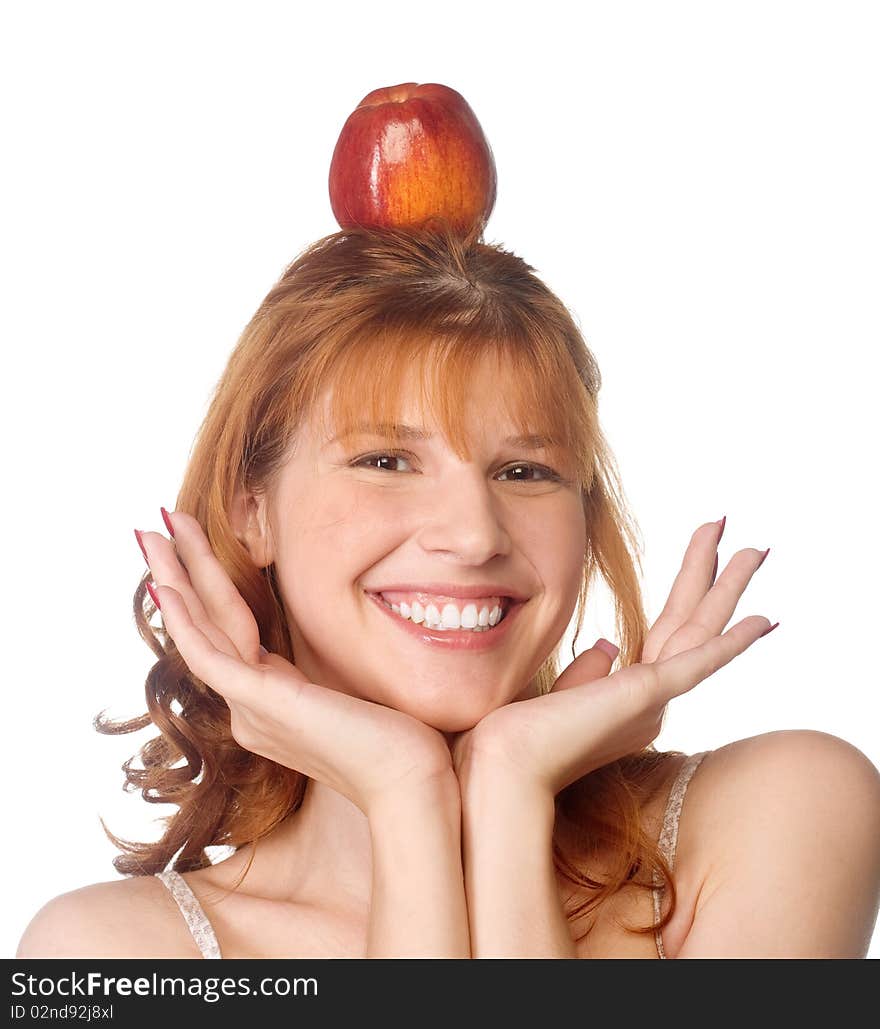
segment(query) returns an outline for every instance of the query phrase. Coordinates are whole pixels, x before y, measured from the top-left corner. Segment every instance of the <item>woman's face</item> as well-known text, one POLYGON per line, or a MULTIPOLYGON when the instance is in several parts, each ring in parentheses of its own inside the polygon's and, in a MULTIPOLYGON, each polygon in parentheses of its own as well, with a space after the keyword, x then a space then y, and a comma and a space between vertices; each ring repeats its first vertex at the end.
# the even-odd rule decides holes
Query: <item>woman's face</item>
POLYGON ((295 664, 311 681, 403 711, 442 731, 456 732, 472 727, 491 710, 530 693, 530 681, 566 629, 576 603, 583 570, 585 523, 580 490, 575 483, 552 480, 541 466, 563 474, 546 451, 506 441, 521 429, 500 415, 504 386, 486 364, 468 396, 468 426, 472 462, 462 462, 440 434, 407 399, 400 420, 432 435, 395 444, 381 436, 364 435, 326 441, 307 423, 269 499, 267 515, 272 527, 270 547, 292 635, 295 664), (447 625, 491 622, 485 630, 431 628, 432 604, 447 625), (495 628, 495 596, 519 596, 495 628), (399 614, 385 605, 404 602, 399 614), (461 594, 474 586, 479 596, 461 594))

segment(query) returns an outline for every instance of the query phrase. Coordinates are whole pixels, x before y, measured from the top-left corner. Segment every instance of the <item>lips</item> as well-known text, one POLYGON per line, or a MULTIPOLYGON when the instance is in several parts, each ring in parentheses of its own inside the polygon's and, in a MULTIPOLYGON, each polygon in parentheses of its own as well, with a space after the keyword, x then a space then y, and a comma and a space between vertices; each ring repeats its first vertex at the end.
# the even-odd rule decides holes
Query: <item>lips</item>
POLYGON ((402 583, 384 584, 380 587, 364 586, 365 591, 372 594, 403 592, 422 593, 452 601, 481 599, 491 597, 509 598, 515 601, 524 601, 529 598, 525 593, 509 585, 496 583, 489 583, 470 585, 442 582, 402 583))
POLYGON ((506 598, 509 605, 505 614, 495 626, 483 632, 477 632, 467 629, 459 629, 435 630, 401 617, 393 611, 379 595, 369 591, 364 592, 385 616, 392 619, 401 630, 429 647, 438 647, 456 651, 479 652, 489 650, 499 645, 507 636, 519 613, 525 605, 525 601, 516 601, 506 598))

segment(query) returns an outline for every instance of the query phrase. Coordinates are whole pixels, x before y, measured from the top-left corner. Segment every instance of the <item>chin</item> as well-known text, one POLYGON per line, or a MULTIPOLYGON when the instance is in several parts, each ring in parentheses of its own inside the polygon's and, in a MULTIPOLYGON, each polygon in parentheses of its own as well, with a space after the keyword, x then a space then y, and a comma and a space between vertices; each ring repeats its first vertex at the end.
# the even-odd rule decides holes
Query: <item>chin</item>
POLYGON ((433 698, 420 698, 410 695, 404 698, 387 701, 396 709, 443 733, 457 733, 470 730, 484 718, 488 713, 501 705, 504 701, 487 702, 487 698, 474 696, 470 698, 459 695, 452 699, 447 691, 433 698))
POLYGON ((445 734, 456 734, 470 730, 476 726, 487 711, 477 715, 458 715, 454 713, 446 712, 437 717, 420 716, 414 712, 407 712, 429 726, 445 734))

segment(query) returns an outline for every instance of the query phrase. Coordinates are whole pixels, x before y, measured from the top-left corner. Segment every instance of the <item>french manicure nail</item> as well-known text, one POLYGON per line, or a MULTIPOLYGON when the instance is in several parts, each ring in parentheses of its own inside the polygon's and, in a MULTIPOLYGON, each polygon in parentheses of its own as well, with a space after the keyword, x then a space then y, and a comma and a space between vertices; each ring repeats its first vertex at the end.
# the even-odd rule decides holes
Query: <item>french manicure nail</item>
POLYGON ((609 641, 603 638, 599 638, 594 645, 594 649, 598 648, 608 655, 613 662, 619 653, 619 648, 609 641))
POLYGON ((164 522, 168 531, 172 538, 175 536, 174 531, 169 515, 167 511, 164 507, 160 507, 161 514, 164 522))
POLYGON ((719 545, 724 532, 726 524, 726 515, 717 523, 719 527, 718 543, 719 545))
POLYGON ((138 529, 134 529, 134 533, 141 550, 143 554, 144 558, 149 566, 149 559, 145 548, 142 539, 142 534, 138 529))
POLYGON ((162 609, 155 589, 154 584, 148 581, 146 585, 149 593, 158 611, 162 609))
POLYGON ((774 630, 780 623, 778 622, 772 625, 763 633, 762 633, 760 638, 762 638, 774 630))

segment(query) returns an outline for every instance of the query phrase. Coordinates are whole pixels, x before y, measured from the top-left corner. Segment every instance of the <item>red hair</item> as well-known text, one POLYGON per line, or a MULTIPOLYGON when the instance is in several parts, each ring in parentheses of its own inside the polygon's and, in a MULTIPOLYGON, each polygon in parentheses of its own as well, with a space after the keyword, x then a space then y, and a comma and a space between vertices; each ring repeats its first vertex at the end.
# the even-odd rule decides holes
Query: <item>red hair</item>
MULTIPOLYGON (((601 381, 597 364, 567 309, 521 258, 497 245, 463 239, 440 228, 415 234, 394 230, 345 230, 316 241, 294 260, 261 303, 231 355, 196 438, 175 507, 197 518, 218 558, 255 616, 263 646, 296 662, 273 567, 257 568, 230 524, 230 502, 237 491, 270 492, 297 429, 307 417, 319 416, 318 398, 332 386, 330 421, 337 432, 361 423, 396 423, 403 376, 416 364, 424 397, 458 456, 468 457, 463 408, 474 364, 491 354, 514 373, 507 406, 524 433, 545 435, 581 491, 587 524, 572 657, 591 585, 601 576, 613 595, 621 668, 639 661, 647 628, 637 571, 640 567, 635 524, 627 509, 613 456, 599 427, 597 399, 601 381)), ((211 864, 205 848, 222 845, 238 847, 264 837, 301 806, 307 780, 299 773, 238 747, 232 736, 224 700, 190 673, 164 629, 152 626, 146 572, 133 595, 138 631, 158 658, 146 677, 147 715, 118 723, 98 715, 95 726, 104 733, 129 733, 153 723, 159 731, 124 768, 128 789, 139 788, 145 800, 176 805, 159 841, 135 844, 107 834, 124 852, 113 863, 121 874, 151 874, 169 865, 183 872, 211 864)), ((668 867, 642 826, 641 811, 666 756, 648 748, 595 771, 564 789, 556 798, 555 864, 568 880, 589 890, 589 900, 568 914, 574 919, 629 882, 648 889, 656 868, 673 899, 661 925, 671 917, 675 894, 668 867), (599 847, 616 857, 600 882, 589 877, 585 870, 599 847)), ((559 642, 534 676, 538 692, 548 692, 559 674, 559 642)))

